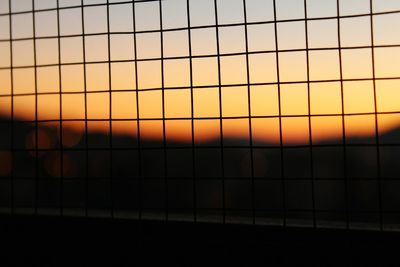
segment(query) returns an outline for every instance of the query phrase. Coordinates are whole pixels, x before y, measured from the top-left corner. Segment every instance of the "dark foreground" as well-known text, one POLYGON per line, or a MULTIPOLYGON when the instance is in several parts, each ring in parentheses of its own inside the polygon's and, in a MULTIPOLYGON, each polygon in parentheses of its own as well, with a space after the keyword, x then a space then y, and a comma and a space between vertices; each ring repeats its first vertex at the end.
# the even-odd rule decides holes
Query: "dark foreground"
POLYGON ((157 265, 180 266, 350 266, 398 266, 400 260, 398 256, 400 236, 398 233, 336 230, 315 230, 308 228, 288 228, 261 226, 181 223, 126 220, 72 218, 58 217, 2 216, 0 222, 2 250, 1 266, 147 266, 157 265))

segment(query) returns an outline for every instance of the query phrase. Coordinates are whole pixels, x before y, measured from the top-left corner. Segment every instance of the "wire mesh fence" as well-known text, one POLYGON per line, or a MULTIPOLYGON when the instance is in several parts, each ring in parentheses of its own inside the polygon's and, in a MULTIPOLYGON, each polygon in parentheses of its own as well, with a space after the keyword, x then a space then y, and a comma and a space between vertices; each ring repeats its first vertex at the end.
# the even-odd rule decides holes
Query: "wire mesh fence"
POLYGON ((0 205, 3 213, 101 217, 125 217, 143 220, 147 219, 340 228, 365 228, 379 230, 398 230, 400 200, 397 158, 399 154, 399 93, 400 69, 397 62, 400 49, 399 31, 393 26, 400 21, 400 5, 394 1, 246 0, 153 0, 131 1, 80 0, 76 1, 2 1, 0 5, 0 116, 0 205))

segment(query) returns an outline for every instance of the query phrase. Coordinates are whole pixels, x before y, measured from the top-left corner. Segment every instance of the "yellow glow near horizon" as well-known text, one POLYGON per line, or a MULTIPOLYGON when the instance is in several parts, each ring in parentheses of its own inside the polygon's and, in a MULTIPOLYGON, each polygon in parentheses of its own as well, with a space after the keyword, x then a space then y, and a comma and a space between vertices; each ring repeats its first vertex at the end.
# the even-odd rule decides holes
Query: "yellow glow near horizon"
MULTIPOLYGON (((282 118, 282 143, 287 144, 307 143, 309 138, 308 105, 308 90, 310 90, 310 115, 331 115, 333 116, 311 117, 312 137, 315 143, 326 139, 341 138, 341 112, 341 82, 313 82, 308 87, 307 83, 280 84, 281 114, 285 116, 306 116, 299 118, 282 118)), ((221 88, 222 117, 248 117, 248 88, 250 93, 251 116, 273 117, 279 115, 278 85, 253 85, 249 86, 230 86, 221 88)), ((140 119, 162 119, 163 111, 162 90, 143 91, 139 89, 138 93, 130 91, 113 92, 111 96, 111 119, 136 120, 138 110, 140 119), (136 98, 139 98, 139 110, 137 107, 136 98)), ((185 119, 190 121, 168 121, 166 132, 169 140, 191 141, 191 89, 176 89, 164 91, 164 114, 166 119, 185 119)), ((211 119, 202 121, 196 121, 195 130, 196 140, 209 140, 220 136, 220 124, 210 120, 220 118, 218 87, 193 89, 193 114, 195 119, 211 119)), ((62 94, 62 119, 85 119, 85 98, 81 76, 82 69, 62 69, 62 90, 66 92, 76 92, 76 94, 62 94)), ((91 89, 99 88, 105 92, 87 94, 86 101, 87 119, 108 120, 110 115, 110 95, 107 91, 108 79, 103 77, 104 67, 94 66, 92 76, 87 76, 87 85, 92 85, 91 89)), ((372 81, 343 82, 344 110, 345 114, 374 112, 374 89, 372 81)), ((377 103, 378 112, 392 112, 400 110, 400 81, 395 80, 376 81, 377 103)), ((271 118, 260 119, 252 118, 253 139, 275 143, 279 142, 279 120, 271 118)), ((60 94, 55 94, 37 95, 38 120, 60 120, 60 94)), ((375 120, 370 116, 354 116, 345 117, 346 137, 374 135, 375 120)), ((249 119, 223 119, 223 135, 227 137, 249 139, 249 119)), ((35 120, 35 96, 14 96, 14 116, 19 119, 35 120)), ((14 94, 28 94, 34 92, 34 73, 32 69, 14 70, 14 94)), ((119 65, 111 79, 117 90, 123 85, 131 86, 123 88, 134 90, 134 64, 126 64, 127 69, 119 65)), ((59 86, 57 69, 44 68, 37 71, 45 77, 38 80, 38 91, 57 93, 59 86)), ((158 122, 140 121, 142 139, 162 139, 162 127, 150 126, 158 122)), ((234 62, 229 62, 228 72, 233 72, 228 76, 224 76, 225 83, 240 84, 248 82, 238 75, 246 70, 234 69, 234 62)), ((215 84, 210 77, 215 75, 214 70, 209 73, 208 63, 195 70, 196 74, 208 85, 215 84)), ((169 76, 168 85, 188 86, 187 73, 174 73, 169 76)), ((386 132, 399 124, 397 118, 378 120, 380 133, 386 132)), ((150 78, 153 72, 160 72, 162 70, 146 69, 146 77, 141 84, 142 88, 150 88, 159 83, 150 78)), ((11 98, 1 97, 1 114, 10 116, 11 98)), ((129 126, 114 127, 113 134, 121 134, 138 135, 130 130, 134 122, 129 126)), ((91 123, 90 131, 109 132, 107 123, 91 123)), ((2 71, 2 82, 6 91, 11 91, 7 78, 8 73, 2 71)), ((385 67, 388 74, 395 72, 395 65, 385 67)), ((254 65, 257 74, 264 69, 262 65, 254 65)), ((381 77, 386 76, 380 70, 381 77)), ((91 65, 86 66, 91 69, 91 65)))
MULTIPOLYGON (((340 82, 340 66, 338 49, 301 51, 305 46, 305 22, 278 22, 278 48, 275 47, 273 24, 248 25, 248 47, 251 52, 260 52, 248 55, 248 72, 246 55, 217 56, 216 28, 196 29, 191 31, 192 55, 206 55, 210 57, 180 58, 189 56, 188 32, 183 30, 163 32, 165 57, 173 57, 162 62, 156 59, 161 56, 160 32, 137 34, 137 59, 145 59, 134 64, 134 42, 132 34, 111 35, 110 59, 115 61, 108 64, 108 35, 85 36, 86 52, 85 65, 83 55, 83 41, 81 37, 61 38, 61 63, 78 63, 60 66, 43 66, 36 69, 30 67, 13 69, 13 86, 10 70, 0 69, 0 115, 10 117, 12 100, 15 119, 25 120, 80 120, 89 119, 88 126, 88 131, 109 133, 111 118, 113 134, 138 136, 137 119, 139 119, 140 134, 143 139, 159 140, 163 138, 163 115, 165 119, 165 134, 168 140, 191 142, 192 138, 192 121, 195 142, 201 142, 220 138, 221 132, 224 137, 248 141, 250 137, 250 126, 254 144, 263 143, 308 144, 311 132, 312 142, 323 142, 335 139, 341 140, 344 126, 346 138, 371 136, 375 134, 375 90, 377 112, 400 112, 400 79, 393 79, 400 77, 400 47, 379 47, 374 49, 375 61, 375 78, 392 78, 373 82, 371 38, 368 15, 352 19, 341 19, 342 46, 367 46, 367 48, 342 49, 342 78, 354 80, 340 82), (277 65, 275 49, 300 49, 292 52, 279 52, 277 65), (309 84, 307 80, 307 57, 309 61, 309 84), (4 96, 11 93, 13 87, 14 97, 4 96), (194 88, 190 91, 191 77, 194 88), (162 92, 162 85, 169 90, 162 92), (342 117, 342 106, 346 116, 342 117), (35 96, 35 89, 40 94, 35 96)), ((329 19, 322 21, 309 21, 309 47, 314 48, 337 47, 337 19, 329 19)), ((244 26, 220 27, 220 53, 245 53, 244 26)), ((388 29, 390 23, 400 20, 399 14, 375 16, 375 44, 398 44, 397 31, 388 29)), ((58 64, 57 38, 36 40, 37 64, 58 64)), ((13 42, 13 66, 29 66, 33 64, 33 40, 13 42)), ((397 115, 378 115, 378 125, 380 134, 399 126, 400 120, 397 115)), ((7 66, 10 60, 9 49, 10 43, 2 42, 0 47, 1 64, 7 66)), ((75 129, 79 137, 83 132, 82 123, 64 122, 68 129, 75 129)), ((24 35, 24 25, 19 25, 15 33, 24 35)), ((77 142, 74 138, 72 133, 71 145, 77 142)))
MULTIPOLYGON (((309 123, 308 115, 308 105, 307 84, 281 84, 281 115, 294 117, 282 117, 282 144, 301 144, 308 143, 310 123, 313 142, 318 142, 330 139, 340 139, 342 135, 341 96, 340 82, 310 84, 310 112, 312 116, 309 123)), ((266 85, 268 86, 250 86, 251 121, 254 142, 267 142, 278 143, 280 139, 279 126, 278 85, 266 85)), ((222 104, 222 132, 224 137, 248 140, 249 130, 247 86, 221 88, 222 104)), ((220 137, 219 106, 219 88, 201 88, 193 90, 193 107, 195 140, 202 142, 220 137)), ((191 142, 191 89, 165 90, 164 107, 165 118, 172 120, 166 120, 166 135, 169 140, 191 142)), ((141 135, 142 139, 162 139, 162 91, 139 91, 139 119, 153 119, 150 121, 140 120, 141 135)), ((118 125, 117 121, 113 122, 113 134, 125 134, 137 137, 136 123, 137 115, 136 92, 114 92, 111 97, 112 101, 112 118, 131 122, 118 125)), ((373 82, 347 82, 343 83, 344 97, 344 110, 346 114, 374 112, 373 82)), ((87 119, 105 120, 103 122, 90 122, 89 131, 109 133, 108 121, 110 114, 109 93, 91 93, 87 95, 87 119)), ((392 112, 400 110, 400 94, 399 89, 400 81, 376 81, 377 97, 378 112, 392 112)), ((375 134, 375 115, 353 115, 344 117, 346 138, 355 137, 370 136, 375 134)), ((85 119, 84 94, 68 94, 62 96, 62 119, 85 119)), ((60 95, 38 95, 38 120, 60 120, 60 95)), ((17 119, 35 120, 35 96, 16 96, 14 100, 14 114, 17 119)), ((397 116, 379 115, 378 120, 380 134, 398 126, 400 120, 397 116)), ((1 113, 10 116, 11 98, 0 97, 1 113)), ((82 132, 82 124, 68 127, 82 132)))

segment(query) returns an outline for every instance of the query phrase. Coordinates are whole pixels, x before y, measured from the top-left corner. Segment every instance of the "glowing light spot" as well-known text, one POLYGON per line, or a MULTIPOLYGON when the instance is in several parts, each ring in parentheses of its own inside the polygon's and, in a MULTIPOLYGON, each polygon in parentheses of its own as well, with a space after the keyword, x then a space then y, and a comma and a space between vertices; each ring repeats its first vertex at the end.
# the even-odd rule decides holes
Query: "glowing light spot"
POLYGON ((45 153, 45 151, 39 151, 53 148, 55 145, 56 141, 51 131, 39 128, 38 127, 37 132, 35 129, 33 130, 27 135, 26 140, 26 148, 31 151, 28 152, 34 157, 38 156, 39 157, 43 156, 45 153), (40 150, 38 151, 35 150, 40 150))
POLYGON ((11 152, 7 151, 0 151, 0 176, 6 176, 10 175, 12 168, 12 156, 11 152))
MULTIPOLYGON (((79 122, 68 122, 68 124, 64 123, 63 125, 62 132, 62 142, 63 146, 68 147, 73 147, 79 144, 83 137, 84 129, 84 124, 79 122)), ((59 139, 61 138, 60 129, 58 129, 58 133, 57 135, 59 139)))

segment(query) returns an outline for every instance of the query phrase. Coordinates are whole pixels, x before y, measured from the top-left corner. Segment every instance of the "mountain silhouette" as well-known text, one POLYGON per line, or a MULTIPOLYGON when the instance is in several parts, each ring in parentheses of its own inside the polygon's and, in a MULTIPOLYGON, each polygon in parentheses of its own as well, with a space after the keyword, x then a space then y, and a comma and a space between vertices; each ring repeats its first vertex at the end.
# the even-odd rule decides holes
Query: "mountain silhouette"
POLYGON ((104 215, 112 209, 125 214, 141 212, 179 214, 179 218, 190 216, 195 212, 210 218, 220 218, 221 214, 234 217, 249 218, 254 215, 263 218, 280 218, 284 215, 295 220, 308 220, 316 214, 325 220, 342 222, 350 218, 357 222, 375 223, 380 209, 388 213, 387 220, 396 222, 394 211, 400 210, 400 180, 396 181, 400 168, 398 161, 400 154, 400 128, 394 129, 378 137, 380 145, 378 150, 375 137, 346 139, 346 146, 338 139, 325 140, 312 146, 284 147, 270 143, 259 144, 251 149, 246 140, 234 139, 223 140, 226 145, 222 147, 219 139, 195 145, 185 142, 164 142, 141 139, 139 144, 135 136, 113 135, 111 141, 109 135, 101 133, 76 133, 69 128, 62 132, 65 137, 72 135, 77 140, 73 145, 61 146, 59 130, 55 127, 30 124, 1 118, 0 123, 0 150, 3 156, 0 166, 0 208, 6 211, 12 206, 25 212, 37 208, 56 211, 62 209, 79 211, 90 209, 104 215), (36 146, 35 131, 39 133, 36 146))

